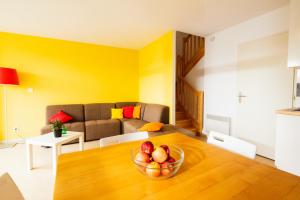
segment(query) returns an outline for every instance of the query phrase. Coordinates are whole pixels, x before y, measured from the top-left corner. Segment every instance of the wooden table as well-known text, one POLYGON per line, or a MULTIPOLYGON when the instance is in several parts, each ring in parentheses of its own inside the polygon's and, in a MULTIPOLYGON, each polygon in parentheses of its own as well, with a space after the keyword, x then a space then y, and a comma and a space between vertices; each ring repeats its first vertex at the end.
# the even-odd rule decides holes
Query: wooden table
POLYGON ((300 178, 282 171, 276 169, 218 148, 187 136, 177 133, 155 137, 150 139, 155 143, 175 144, 181 147, 185 153, 185 159, 183 164, 177 175, 167 180, 151 180, 141 174, 134 166, 130 158, 130 149, 134 146, 140 145, 141 141, 115 145, 107 147, 61 155, 58 162, 58 168, 55 187, 54 199, 58 200, 63 199, 131 199, 211 199, 215 200, 226 199, 262 199, 266 200, 283 199, 300 199, 300 178))
POLYGON ((57 162, 57 156, 62 153, 61 152, 61 145, 69 142, 75 139, 79 139, 79 150, 82 151, 84 147, 84 138, 83 132, 78 132, 68 131, 67 134, 62 135, 62 137, 58 137, 58 138, 54 137, 54 133, 53 132, 34 137, 27 139, 26 140, 27 163, 27 169, 29 170, 33 169, 33 155, 32 146, 35 145, 44 146, 48 146, 52 148, 52 157, 53 173, 55 176, 56 172, 57 162))

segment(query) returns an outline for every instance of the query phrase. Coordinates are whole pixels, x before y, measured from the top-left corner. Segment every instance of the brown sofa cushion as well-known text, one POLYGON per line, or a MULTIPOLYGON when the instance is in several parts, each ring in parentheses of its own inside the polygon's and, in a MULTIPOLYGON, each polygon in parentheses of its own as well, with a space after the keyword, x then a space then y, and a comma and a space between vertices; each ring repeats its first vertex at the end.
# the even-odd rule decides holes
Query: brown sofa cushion
POLYGON ((120 121, 118 120, 111 119, 109 120, 94 120, 85 122, 86 136, 85 134, 86 141, 102 139, 101 138, 117 135, 119 135, 121 132, 121 128, 120 121))
POLYGON ((125 106, 134 106, 138 103, 136 102, 117 102, 116 104, 115 102, 116 108, 121 108, 125 106))
POLYGON ((85 104, 84 107, 85 119, 86 121, 97 120, 102 120, 111 119, 111 109, 116 107, 114 103, 98 103, 96 104, 85 104))
POLYGON ((123 133, 128 133, 137 132, 139 128, 141 128, 144 124, 148 123, 148 122, 141 120, 134 119, 130 119, 128 120, 124 120, 122 121, 123 133))
POLYGON ((124 132, 124 123, 125 121, 134 120, 132 119, 123 118, 121 119, 117 119, 120 121, 121 129, 121 134, 125 133, 124 132))
MULTIPOLYGON (((85 127, 84 122, 75 122, 71 123, 66 123, 64 124, 67 130, 68 131, 85 132, 85 127)), ((44 134, 52 132, 51 127, 50 125, 47 125, 41 129, 41 134, 44 134)), ((77 139, 75 140, 74 140, 68 143, 69 144, 74 143, 80 141, 77 139)))
POLYGON ((166 124, 170 123, 169 122, 169 107, 163 105, 155 104, 146 104, 143 116, 142 120, 143 119, 144 121, 153 122, 160 122, 166 124))
POLYGON ((82 122, 85 120, 84 117, 84 109, 82 104, 71 104, 67 105, 51 105, 46 107, 46 124, 49 124, 49 121, 48 121, 51 116, 57 113, 62 110, 63 111, 67 114, 71 116, 73 118, 71 122, 82 122))

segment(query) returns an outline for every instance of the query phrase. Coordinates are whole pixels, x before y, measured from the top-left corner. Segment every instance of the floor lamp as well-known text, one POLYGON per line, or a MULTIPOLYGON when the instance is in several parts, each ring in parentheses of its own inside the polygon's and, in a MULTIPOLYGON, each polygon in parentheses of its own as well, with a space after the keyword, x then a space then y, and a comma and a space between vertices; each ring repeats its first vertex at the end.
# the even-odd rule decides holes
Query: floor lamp
POLYGON ((4 143, 0 143, 0 149, 3 148, 7 148, 12 147, 16 144, 14 143, 9 143, 8 140, 7 118, 7 107, 6 86, 9 85, 19 85, 19 81, 16 69, 0 67, 0 84, 3 85, 3 101, 4 123, 3 122, 4 126, 5 141, 4 143))

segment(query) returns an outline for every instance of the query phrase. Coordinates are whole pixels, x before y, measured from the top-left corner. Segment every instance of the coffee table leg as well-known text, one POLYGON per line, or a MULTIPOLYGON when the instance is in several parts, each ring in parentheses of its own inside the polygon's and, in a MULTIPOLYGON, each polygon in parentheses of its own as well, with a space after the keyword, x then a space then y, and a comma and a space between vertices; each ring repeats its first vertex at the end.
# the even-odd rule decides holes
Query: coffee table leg
POLYGON ((33 157, 32 153, 33 155, 32 148, 32 144, 26 143, 26 147, 27 159, 27 169, 30 170, 33 168, 33 157))
POLYGON ((53 170, 53 172, 54 176, 56 174, 57 164, 57 159, 58 153, 57 148, 59 147, 55 146, 52 146, 52 156, 53 170))
POLYGON ((79 139, 79 150, 82 151, 83 151, 84 147, 84 143, 83 136, 80 136, 79 139))
POLYGON ((58 145, 57 148, 57 156, 61 154, 61 145, 58 145))

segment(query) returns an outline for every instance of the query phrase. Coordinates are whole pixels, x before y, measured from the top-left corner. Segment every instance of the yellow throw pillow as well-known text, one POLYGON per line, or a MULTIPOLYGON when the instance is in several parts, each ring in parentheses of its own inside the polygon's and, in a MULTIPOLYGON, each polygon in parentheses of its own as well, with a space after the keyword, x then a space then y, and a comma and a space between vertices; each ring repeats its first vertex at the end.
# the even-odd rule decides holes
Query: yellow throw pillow
POLYGON ((155 122, 151 122, 144 125, 144 126, 139 129, 139 131, 149 131, 153 132, 161 130, 164 124, 163 123, 155 122))
POLYGON ((122 119, 123 117, 123 109, 121 108, 117 109, 113 108, 111 110, 111 119, 122 119))
POLYGON ((140 119, 141 111, 141 106, 139 105, 140 106, 135 106, 133 112, 133 118, 138 119, 140 119))

